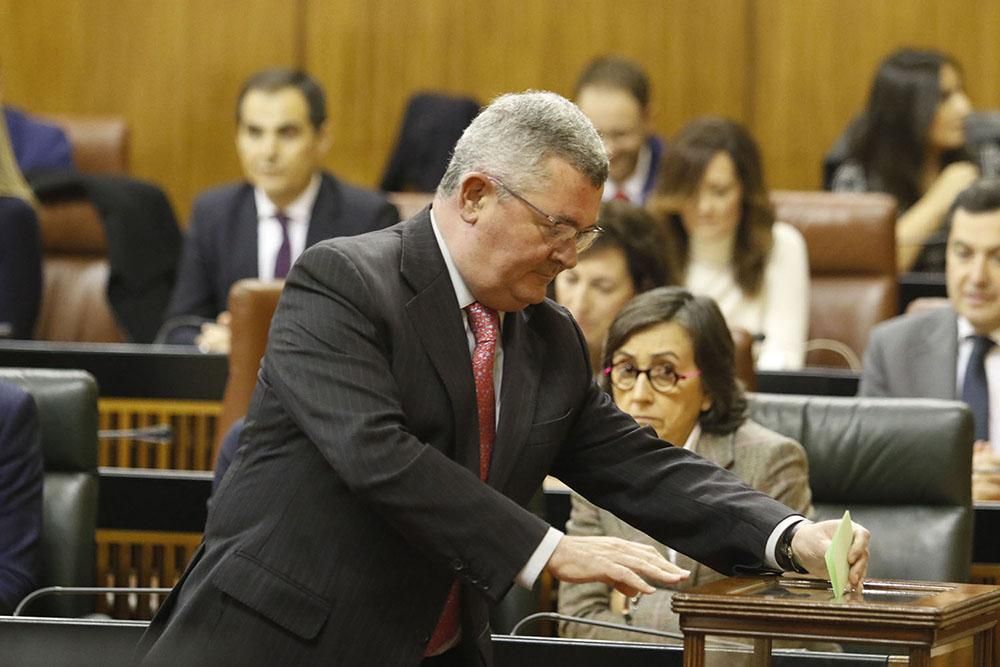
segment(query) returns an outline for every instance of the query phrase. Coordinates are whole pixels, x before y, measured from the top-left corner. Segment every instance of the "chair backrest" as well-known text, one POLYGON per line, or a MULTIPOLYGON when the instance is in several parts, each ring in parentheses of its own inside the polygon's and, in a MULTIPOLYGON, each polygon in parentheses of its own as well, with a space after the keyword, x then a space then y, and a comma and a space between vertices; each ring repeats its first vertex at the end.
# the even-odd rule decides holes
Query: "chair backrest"
POLYGON ((871 328, 879 322, 895 315, 897 310, 897 288, 895 230, 897 205, 891 196, 875 193, 848 193, 773 191, 771 197, 777 219, 795 226, 802 234, 807 245, 810 271, 810 310, 809 339, 816 342, 809 346, 806 362, 808 366, 851 366, 836 344, 845 345, 858 359, 863 355, 871 328))
MULTIPOLYGON (((106 296, 109 273, 107 244, 99 212, 81 191, 66 198, 41 203, 39 210, 43 255, 43 292, 41 308, 35 331, 35 338, 40 340, 94 342, 122 342, 126 338, 114 317, 106 296)), ((62 128, 67 133, 77 170, 90 174, 128 174, 128 126, 123 117, 100 117, 69 115, 47 115, 47 119, 62 128)))
POLYGON ((243 279, 235 283, 230 290, 228 304, 231 320, 231 341, 229 357, 229 372, 217 432, 216 450, 232 424, 246 413, 256 383, 260 362, 265 352, 270 324, 281 294, 284 281, 262 281, 254 279, 243 279))
POLYGON ((51 114, 44 117, 65 131, 71 147, 74 164, 79 172, 95 174, 127 174, 129 170, 129 135, 127 123, 123 117, 115 116, 85 116, 66 114, 51 114))
POLYGON ((107 298, 107 286, 109 274, 108 251, 104 230, 96 210, 88 200, 74 199, 43 204, 39 207, 39 223, 42 243, 43 263, 43 289, 41 305, 34 335, 37 340, 96 342, 122 342, 125 338, 113 314, 107 298))
POLYGON ((800 441, 807 453, 813 502, 818 520, 839 518, 849 508, 853 519, 872 531, 870 577, 938 581, 969 581, 972 550, 971 459, 973 436, 971 415, 964 403, 924 399, 851 398, 757 394, 750 396, 750 416, 764 426, 800 441))
POLYGON ((408 101, 395 146, 386 165, 380 184, 380 189, 387 191, 433 192, 444 174, 454 147, 464 130, 480 111, 480 104, 470 97, 455 97, 440 93, 424 92, 415 94, 408 101))
MULTIPOLYGON (((84 371, 65 370, 0 368, 0 378, 17 384, 32 396, 37 406, 44 462, 42 550, 39 586, 93 586, 95 574, 95 539, 98 493, 97 448, 97 386, 93 377, 84 371)), ((78 616, 92 610, 93 603, 86 598, 68 597, 47 597, 31 605, 30 613, 35 615, 78 616)))

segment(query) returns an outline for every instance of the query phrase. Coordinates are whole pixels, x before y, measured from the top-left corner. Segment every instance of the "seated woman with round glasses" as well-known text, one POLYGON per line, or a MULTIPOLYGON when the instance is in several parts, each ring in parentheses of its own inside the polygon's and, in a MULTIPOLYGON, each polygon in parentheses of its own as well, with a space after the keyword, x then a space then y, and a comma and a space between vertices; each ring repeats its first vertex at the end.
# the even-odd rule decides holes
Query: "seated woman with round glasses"
MULTIPOLYGON (((603 374, 600 381, 618 406, 633 416, 640 425, 652 427, 667 446, 686 447, 727 469, 758 490, 767 493, 806 516, 812 514, 806 455, 801 445, 746 418, 747 401, 734 373, 734 345, 727 325, 716 303, 708 297, 697 297, 680 287, 661 287, 638 295, 624 306, 610 326, 603 356, 603 374)), ((633 603, 605 583, 572 584, 562 583, 559 590, 559 613, 591 619, 661 630, 678 631, 677 619, 670 609, 672 591, 664 589, 633 603)), ((612 536, 651 544, 692 575, 676 589, 689 588, 724 576, 657 542, 574 493, 567 534, 612 536)), ((668 642, 665 638, 580 624, 561 622, 560 634, 566 637, 654 642, 668 642)))

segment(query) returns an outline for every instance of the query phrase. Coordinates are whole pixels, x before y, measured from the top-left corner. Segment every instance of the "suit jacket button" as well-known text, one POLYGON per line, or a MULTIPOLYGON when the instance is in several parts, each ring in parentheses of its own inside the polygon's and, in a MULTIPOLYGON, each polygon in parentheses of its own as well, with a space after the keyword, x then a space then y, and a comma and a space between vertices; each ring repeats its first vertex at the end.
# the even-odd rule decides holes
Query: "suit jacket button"
POLYGON ((451 561, 451 566, 454 570, 458 572, 462 571, 466 567, 462 560, 456 558, 451 561))

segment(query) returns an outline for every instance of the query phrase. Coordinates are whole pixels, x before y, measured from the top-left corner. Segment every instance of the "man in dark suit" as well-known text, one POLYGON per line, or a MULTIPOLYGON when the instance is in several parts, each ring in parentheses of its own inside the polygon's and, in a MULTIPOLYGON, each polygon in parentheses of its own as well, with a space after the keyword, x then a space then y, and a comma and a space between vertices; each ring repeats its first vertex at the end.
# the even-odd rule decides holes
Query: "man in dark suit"
POLYGON ((973 477, 973 495, 981 499, 1000 499, 1000 407, 1000 320, 1000 178, 979 179, 958 195, 945 220, 948 236, 945 259, 949 306, 897 317, 874 328, 866 350, 859 393, 866 396, 915 397, 967 401, 974 415, 976 430, 976 469, 990 471, 973 477))
MULTIPOLYGON (((547 285, 592 241, 608 162, 599 137, 580 110, 557 94, 536 92, 501 96, 473 121, 460 140, 430 209, 385 231, 320 243, 306 251, 289 276, 275 316, 240 448, 212 503, 203 546, 149 628, 139 650, 149 664, 491 665, 488 608, 515 583, 529 588, 543 569, 565 581, 606 581, 628 596, 654 591, 652 583, 675 583, 687 575, 649 547, 614 538, 566 536, 524 508, 548 472, 643 530, 721 571, 806 568, 824 574, 823 554, 836 522, 814 524, 683 448, 668 447, 614 406, 592 380, 586 341, 566 310, 545 298, 547 285)), ((859 585, 867 565, 867 531, 858 526, 851 554, 853 584, 859 585)))
POLYGON ((0 614, 10 614, 23 597, 36 588, 39 564, 38 553, 41 538, 42 514, 43 463, 36 407, 32 397, 15 385, 7 382, 0 382, 0 614))
POLYGON ((591 61, 579 76, 575 88, 575 101, 591 121, 602 137, 609 156, 609 175, 603 195, 604 200, 620 199, 641 206, 651 193, 658 177, 664 145, 662 139, 652 132, 649 107, 650 87, 648 76, 637 62, 618 56, 602 56, 591 61))
POLYGON ((229 290, 233 283, 243 278, 282 279, 303 249, 321 240, 339 236, 350 236, 386 227, 400 220, 396 209, 381 196, 340 181, 320 168, 330 143, 324 96, 319 84, 303 72, 279 69, 260 72, 247 79, 237 100, 237 149, 247 181, 224 186, 204 193, 195 202, 179 267, 177 281, 167 312, 168 341, 174 343, 198 343, 203 350, 228 351, 228 313, 213 323, 226 309, 229 290))

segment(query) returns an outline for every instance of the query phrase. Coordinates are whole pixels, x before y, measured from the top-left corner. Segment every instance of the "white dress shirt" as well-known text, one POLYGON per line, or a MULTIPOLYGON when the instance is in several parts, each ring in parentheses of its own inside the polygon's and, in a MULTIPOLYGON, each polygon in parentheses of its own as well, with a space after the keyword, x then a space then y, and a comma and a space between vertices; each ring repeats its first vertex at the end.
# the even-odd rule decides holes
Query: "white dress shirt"
MULTIPOLYGON (((282 228, 276 217, 279 209, 260 188, 254 188, 254 196, 258 219, 258 277, 262 280, 273 280, 276 258, 283 241, 282 228)), ((320 190, 321 180, 319 174, 314 174, 307 188, 290 204, 281 211, 289 218, 288 227, 292 265, 305 248, 312 211, 320 190)))

